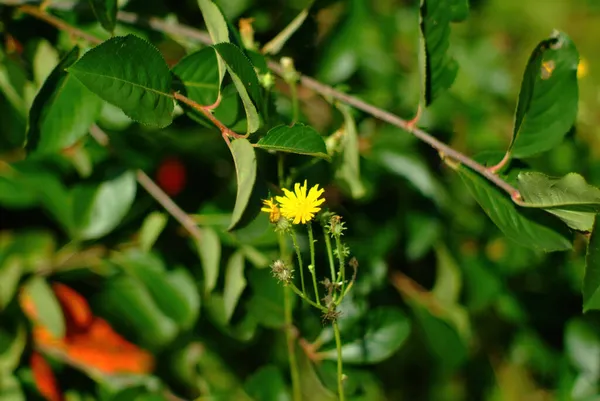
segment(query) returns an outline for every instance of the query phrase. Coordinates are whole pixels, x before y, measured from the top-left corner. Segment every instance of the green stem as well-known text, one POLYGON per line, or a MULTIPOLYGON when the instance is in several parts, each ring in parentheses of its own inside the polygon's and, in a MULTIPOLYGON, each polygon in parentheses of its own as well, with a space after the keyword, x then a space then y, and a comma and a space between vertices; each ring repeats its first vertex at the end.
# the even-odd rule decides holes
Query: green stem
POLYGON ((293 243, 297 256, 299 266, 298 268, 300 272, 301 286, 303 295, 304 294, 306 294, 304 278, 303 270, 303 266, 302 259, 299 246, 297 240, 295 232, 294 232, 292 228, 290 231, 293 243))
POLYGON ((335 269, 335 265, 334 261, 332 248, 331 243, 330 236, 325 227, 323 227, 323 231, 328 257, 330 267, 331 279, 333 283, 336 281, 335 269))
POLYGON ((288 355, 292 385, 293 401, 302 401, 301 394, 300 379, 295 349, 295 340, 292 331, 292 327, 293 323, 292 318, 292 305, 290 297, 290 289, 284 286, 284 305, 285 323, 286 329, 285 329, 288 351, 288 355))
POLYGON ((288 286, 299 296, 305 301, 312 306, 316 308, 317 308, 323 312, 327 312, 328 310, 325 306, 319 305, 306 296, 305 294, 300 291, 300 289, 292 283, 289 283, 288 286))
POLYGON ((311 266, 309 270, 312 276, 312 278, 315 294, 316 303, 320 306, 321 304, 319 295, 317 282, 315 270, 315 257, 314 240, 312 226, 311 222, 307 222, 307 228, 309 241, 311 260, 311 266))
POLYGON ((333 326, 335 337, 337 353, 337 373, 338 395, 340 401, 344 401, 345 399, 343 385, 343 371, 342 350, 341 339, 339 327, 336 321, 334 321, 333 326))
MULTIPOLYGON (((341 289, 340 293, 344 295, 345 277, 345 258, 343 250, 343 248, 340 235, 336 235, 335 237, 338 257, 339 261, 339 276, 341 284, 341 289)), ((340 300, 341 302, 341 297, 340 300)))

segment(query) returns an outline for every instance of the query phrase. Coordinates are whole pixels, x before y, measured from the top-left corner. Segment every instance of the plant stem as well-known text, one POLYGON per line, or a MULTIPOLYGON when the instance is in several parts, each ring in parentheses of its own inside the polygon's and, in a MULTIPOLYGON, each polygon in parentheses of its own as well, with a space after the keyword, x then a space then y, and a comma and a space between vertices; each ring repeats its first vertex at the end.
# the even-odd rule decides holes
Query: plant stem
POLYGON ((318 289, 315 268, 315 257, 314 240, 313 235, 312 226, 311 222, 307 222, 307 227, 309 242, 311 261, 311 267, 313 267, 308 270, 311 272, 312 278, 315 294, 316 304, 321 305, 318 289))
POLYGON ((306 294, 304 278, 303 270, 303 266, 301 254, 296 235, 293 229, 290 230, 290 231, 293 243, 297 256, 299 266, 298 268, 300 272, 301 286, 303 295, 304 294, 306 294))
POLYGON ((288 285, 292 290, 293 291, 305 301, 312 306, 322 311, 323 312, 327 312, 328 310, 325 306, 319 305, 306 296, 306 294, 302 293, 295 284, 292 283, 288 283, 288 285))
MULTIPOLYGON (((345 276, 345 256, 343 250, 343 246, 340 235, 335 235, 336 244, 337 252, 339 263, 339 280, 337 280, 341 282, 341 289, 340 293, 343 295, 344 294, 345 276)), ((341 302, 341 297, 339 299, 341 302)))
POLYGON ((345 400, 343 384, 343 369, 342 352, 342 348, 340 332, 339 327, 337 321, 333 321, 333 326, 336 344, 337 354, 337 373, 338 395, 340 401, 344 401, 345 400))
POLYGON ((333 255, 330 236, 325 227, 323 227, 323 233, 325 240, 326 247, 327 251, 328 259, 330 267, 330 271, 332 283, 336 281, 335 269, 335 265, 333 255))
POLYGON ((295 339, 292 330, 293 321, 292 320, 292 306, 290 296, 290 288, 284 285, 284 303, 285 325, 286 326, 285 331, 287 343, 289 364, 292 388, 293 401, 301 401, 301 392, 299 372, 298 367, 295 348, 295 339))

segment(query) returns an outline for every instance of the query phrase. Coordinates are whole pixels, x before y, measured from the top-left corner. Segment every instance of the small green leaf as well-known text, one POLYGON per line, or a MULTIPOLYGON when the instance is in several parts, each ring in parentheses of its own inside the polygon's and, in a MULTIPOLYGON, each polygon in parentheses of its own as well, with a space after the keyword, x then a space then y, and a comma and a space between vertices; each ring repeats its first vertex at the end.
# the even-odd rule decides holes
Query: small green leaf
POLYGON ((597 333, 597 329, 581 318, 570 319, 566 326, 564 336, 565 352, 571 363, 579 372, 584 373, 593 378, 598 378, 600 375, 600 338, 597 333))
POLYGON ((465 1, 453 0, 422 0, 420 10, 421 55, 421 73, 425 106, 429 106, 438 96, 452 85, 458 72, 458 64, 448 53, 451 21, 462 19, 466 6, 468 11, 468 5, 464 6, 465 1))
POLYGON ((269 54, 273 55, 279 53, 284 45, 288 40, 300 27, 308 16, 310 7, 314 3, 311 1, 308 7, 304 8, 286 27, 271 40, 262 47, 261 53, 266 55, 269 54))
POLYGON ((224 315, 225 322, 229 322, 232 316, 236 306, 247 284, 244 274, 245 262, 243 253, 241 251, 237 251, 229 259, 225 272, 225 283, 223 295, 224 309, 225 317, 224 315))
POLYGON ((5 256, 0 253, 0 311, 4 310, 14 296, 23 273, 23 261, 16 255, 11 255, 5 256))
POLYGON ((579 54, 574 44, 566 34, 559 32, 555 32, 552 37, 539 43, 532 53, 525 69, 515 115, 515 121, 512 141, 509 151, 516 158, 528 157, 549 150, 561 142, 568 131, 575 122, 578 108, 578 88, 577 71, 579 60, 579 54))
POLYGON ((600 220, 596 214, 592 231, 587 248, 585 272, 584 276, 582 289, 583 297, 583 311, 586 312, 590 310, 600 310, 600 231, 598 227, 600 220))
POLYGON ((236 199, 229 230, 233 229, 241 219, 250 199, 256 179, 257 167, 255 151, 249 141, 243 138, 234 140, 231 144, 231 150, 235 165, 237 180, 237 192, 236 199))
POLYGON ((201 261, 204 278, 204 291, 205 295, 209 295, 212 292, 216 285, 219 274, 219 270, 221 255, 221 242, 218 235, 213 228, 206 227, 200 228, 201 233, 201 237, 195 244, 201 261))
POLYGON ((20 324, 11 330, 8 327, 0 328, 0 377, 12 372, 18 367, 27 343, 27 334, 24 325, 20 324))
POLYGON ((121 332, 127 332, 145 347, 160 347, 171 342, 178 332, 176 323, 163 313, 153 299, 148 289, 141 282, 130 276, 119 276, 109 280, 103 285, 100 293, 96 296, 95 301, 97 307, 117 328, 121 332))
POLYGON ((300 154, 323 158, 328 160, 331 158, 327 153, 326 145, 321 135, 315 129, 310 126, 305 125, 301 123, 297 123, 292 126, 284 125, 277 126, 268 131, 267 135, 259 140, 255 147, 271 150, 300 154))
POLYGON ((36 313, 36 318, 42 326, 49 330, 55 338, 63 338, 65 334, 65 322, 61 307, 53 291, 44 278, 38 276, 34 276, 25 283, 24 288, 25 295, 31 299, 36 313))
POLYGON ((74 144, 79 139, 88 133, 89 128, 94 122, 100 111, 102 101, 72 76, 64 70, 74 64, 79 56, 79 48, 76 46, 66 55, 54 69, 46 80, 35 98, 29 114, 27 150, 46 153, 59 151, 74 144))
POLYGON ((127 116, 140 123, 162 128, 171 124, 174 105, 171 89, 172 78, 168 66, 158 50, 150 43, 133 35, 129 35, 122 37, 115 37, 108 40, 87 52, 82 58, 67 70, 90 90, 106 101, 122 109, 127 116))
POLYGON ((482 208, 498 228, 510 239, 524 246, 540 249, 548 252, 570 250, 572 246, 565 229, 558 226, 547 225, 554 222, 543 217, 552 217, 541 215, 532 209, 519 208, 503 193, 486 180, 466 167, 462 166, 457 170, 470 192, 482 208))
POLYGON ((360 168, 360 156, 358 138, 355 121, 348 106, 338 103, 337 107, 344 116, 344 121, 342 141, 342 157, 341 164, 336 173, 338 178, 342 180, 348 185, 351 194, 354 199, 358 199, 364 196, 366 191, 364 186, 361 181, 360 168))
POLYGON ((464 21, 468 17, 469 11, 469 0, 449 0, 451 13, 451 22, 459 22, 464 21))
POLYGON ((74 188, 72 193, 73 201, 74 225, 72 234, 79 239, 95 239, 104 236, 114 229, 126 215, 134 201, 136 190, 136 180, 133 171, 128 171, 97 186, 87 185, 81 185, 74 188))
POLYGON ((247 379, 244 385, 244 389, 249 396, 256 400, 267 401, 292 401, 287 390, 284 377, 280 369, 273 365, 267 365, 260 368, 247 379))
POLYGON ((25 393, 21 387, 21 383, 15 376, 11 375, 0 375, 0 389, 2 390, 0 393, 0 401, 26 401, 25 393))
POLYGON ((160 234, 166 226, 168 220, 168 216, 164 213, 158 212, 152 212, 146 217, 140 230, 139 235, 140 248, 144 251, 148 252, 153 246, 160 234))
MULTIPOLYGON (((362 326, 365 330, 364 335, 357 339, 347 342, 342 345, 342 354, 344 362, 352 364, 373 364, 378 363, 386 359, 396 352, 408 337, 411 329, 410 319, 399 309, 392 307, 378 307, 369 311, 362 326)), ((324 357, 331 360, 337 360, 337 352, 335 348, 322 353, 324 357)))
POLYGON ((462 286, 462 275, 460 270, 454 259, 447 248, 442 244, 435 247, 437 262, 436 280, 431 292, 438 300, 446 305, 451 305, 455 304, 459 301, 460 293, 462 286))
POLYGON ((180 79, 186 91, 185 95, 190 99, 201 105, 206 106, 213 105, 217 100, 219 96, 220 87, 217 52, 211 47, 206 47, 185 57, 174 66, 172 70, 175 75, 180 79))
POLYGON ((533 172, 520 173, 517 179, 519 191, 523 199, 522 206, 542 209, 556 216, 565 222, 571 228, 582 231, 591 231, 596 213, 600 213, 600 189, 588 184, 580 174, 570 173, 561 178, 551 177, 541 173, 533 172))
MULTIPOLYGON (((212 0, 198 0, 198 4, 204 19, 209 34, 214 44, 230 42, 229 37, 227 22, 218 6, 212 0)), ((219 77, 218 82, 220 88, 226 69, 223 61, 219 57, 218 62, 219 77)))
POLYGON ((90 4, 93 11, 103 28, 112 34, 115 28, 117 20, 117 0, 90 0, 90 4))
POLYGON ((224 62, 243 103, 247 118, 247 133, 253 133, 260 127, 260 118, 257 111, 262 107, 262 97, 259 80, 252 64, 246 55, 236 46, 230 43, 220 43, 213 46, 224 62))

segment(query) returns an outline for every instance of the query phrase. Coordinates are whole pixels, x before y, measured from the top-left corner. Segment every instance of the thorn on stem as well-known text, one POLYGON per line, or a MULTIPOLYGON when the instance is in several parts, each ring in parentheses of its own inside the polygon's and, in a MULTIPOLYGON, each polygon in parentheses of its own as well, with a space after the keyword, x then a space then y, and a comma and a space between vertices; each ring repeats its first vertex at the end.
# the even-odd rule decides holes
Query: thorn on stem
POLYGON ((419 103, 416 115, 411 119, 407 121, 407 128, 410 132, 411 131, 415 128, 419 121, 422 115, 422 107, 419 103))

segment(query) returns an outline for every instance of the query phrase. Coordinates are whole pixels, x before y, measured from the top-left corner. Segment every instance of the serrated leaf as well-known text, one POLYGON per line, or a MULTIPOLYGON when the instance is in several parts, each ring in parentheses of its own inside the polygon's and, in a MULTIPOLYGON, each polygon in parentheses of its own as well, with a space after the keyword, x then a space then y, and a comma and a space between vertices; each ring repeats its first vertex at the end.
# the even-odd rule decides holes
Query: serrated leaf
POLYGON ((31 307, 34 312, 34 318, 37 323, 44 327, 56 338, 63 338, 65 334, 65 322, 62 310, 58 301, 53 291, 44 278, 39 276, 35 276, 26 282, 23 288, 23 293, 22 304, 31 302, 31 307))
POLYGON ((79 239, 85 240, 98 238, 104 236, 115 228, 125 216, 133 203, 136 192, 136 183, 135 174, 130 171, 121 174, 96 186, 92 185, 81 185, 74 188, 72 192, 74 226, 71 234, 79 239))
POLYGON ((529 58, 524 74, 515 115, 515 122, 513 130, 513 136, 509 152, 516 158, 528 157, 548 150, 560 143, 575 121, 578 108, 578 88, 577 71, 579 60, 579 54, 574 44, 566 34, 559 32, 555 32, 552 37, 539 43, 529 58))
POLYGON ((192 100, 201 105, 207 106, 215 103, 219 96, 220 84, 217 52, 211 47, 206 47, 185 57, 181 60, 173 67, 172 71, 181 81, 186 91, 185 95, 192 100))
POLYGON ((235 165, 237 181, 237 192, 236 199, 229 230, 233 229, 241 219, 251 197, 252 191, 256 180, 257 166, 256 157, 254 149, 248 140, 242 138, 234 140, 231 144, 231 150, 235 165))
POLYGON ((117 0, 90 0, 90 4, 93 11, 103 28, 112 34, 115 28, 117 20, 117 0))
POLYGON ((236 306, 247 284, 244 274, 245 261, 243 253, 241 251, 237 251, 229 259, 225 272, 225 282, 223 294, 224 312, 224 316, 225 322, 229 322, 232 316, 236 306))
POLYGON ((135 121, 160 128, 165 127, 171 123, 174 106, 173 98, 171 94, 171 74, 165 61, 156 47, 143 39, 130 34, 126 36, 112 38, 90 50, 67 70, 72 74, 91 91, 106 101, 122 109, 124 113, 135 121))
POLYGON ((565 222, 571 228, 582 231, 591 231, 596 213, 600 213, 600 188, 589 185, 581 175, 574 173, 570 173, 561 178, 548 176, 544 174, 535 172, 520 173, 517 179, 519 191, 523 199, 523 206, 542 209, 556 216, 565 222))
POLYGON ((262 138, 257 142, 256 147, 265 149, 306 155, 323 158, 329 160, 330 156, 327 153, 326 145, 322 137, 314 128, 301 123, 297 123, 292 126, 284 125, 280 125, 273 128, 262 138))
POLYGON ((247 119, 247 133, 253 133, 260 127, 260 118, 257 111, 262 107, 262 98, 259 81, 253 66, 247 56, 236 46, 230 43, 220 43, 213 46, 224 62, 243 103, 247 119))
POLYGON ((450 24, 453 20, 461 18, 464 11, 464 1, 455 0, 451 1, 445 0, 422 0, 420 10, 421 64, 421 72, 422 86, 425 107, 430 105, 439 95, 453 84, 458 71, 458 64, 448 53, 449 46, 450 24))
POLYGON ((200 230, 202 235, 200 239, 195 242, 196 247, 201 261, 204 278, 204 291, 205 295, 209 295, 215 287, 218 279, 221 254, 221 242, 217 233, 212 228, 206 227, 202 227, 200 230))
POLYGON ((351 194, 354 199, 358 199, 364 196, 366 191, 364 186, 361 181, 360 168, 360 156, 358 138, 355 121, 348 106, 340 104, 337 107, 344 117, 344 121, 342 141, 342 157, 341 164, 336 173, 341 180, 345 181, 349 188, 351 194))
MULTIPOLYGON (((208 31, 212 41, 214 44, 230 42, 229 37, 227 21, 226 20, 218 6, 212 0, 198 0, 198 4, 201 11, 208 31)), ((226 70, 224 62, 219 57, 218 61, 219 81, 219 87, 220 87, 226 70)))
POLYGON ((101 99, 92 93, 76 79, 64 70, 75 63, 79 56, 79 47, 75 46, 60 62, 49 75, 34 100, 30 112, 29 117, 26 149, 30 152, 34 150, 41 153, 57 152, 72 145, 83 136, 87 134, 89 129, 99 114, 102 103, 101 99))
MULTIPOLYGON (((355 364, 374 364, 383 361, 395 353, 409 336, 411 328, 410 320, 400 309, 392 307, 378 307, 369 311, 363 324, 364 330, 364 335, 357 339, 347 342, 342 345, 342 355, 344 363, 355 364)), ((335 348, 321 354, 326 358, 332 360, 337 360, 337 353, 335 348)))
POLYGON ((583 299, 583 311, 586 312, 590 310, 600 310, 600 230, 597 228, 600 224, 600 220, 596 214, 591 235, 589 239, 586 256, 586 263, 582 289, 583 299))
POLYGON ((572 246, 567 234, 563 228, 551 226, 548 220, 543 217, 552 217, 541 215, 534 210, 523 208, 519 208, 503 193, 486 180, 466 167, 462 166, 457 170, 470 192, 482 208, 498 228, 510 239, 524 246, 540 249, 548 252, 570 250, 572 246))

